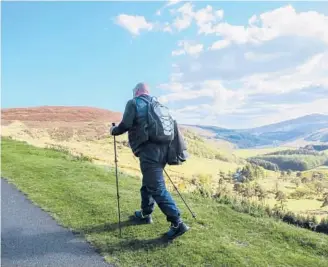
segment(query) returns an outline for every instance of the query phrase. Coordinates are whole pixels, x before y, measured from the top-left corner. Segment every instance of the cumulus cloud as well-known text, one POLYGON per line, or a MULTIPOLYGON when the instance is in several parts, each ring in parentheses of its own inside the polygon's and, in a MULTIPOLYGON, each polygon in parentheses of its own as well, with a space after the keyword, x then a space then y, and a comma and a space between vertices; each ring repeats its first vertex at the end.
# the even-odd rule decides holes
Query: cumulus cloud
POLYGON ((220 40, 215 42, 211 45, 210 49, 212 50, 215 50, 222 49, 230 45, 230 41, 228 40, 220 40))
POLYGON ((156 11, 156 15, 159 16, 163 13, 161 12, 168 7, 175 5, 181 2, 183 0, 169 0, 163 7, 156 11))
POLYGON ((298 66, 294 69, 272 73, 261 74, 259 75, 255 74, 251 76, 244 78, 241 80, 244 86, 244 88, 249 94, 261 92, 266 94, 283 93, 301 90, 305 88, 317 87, 328 88, 328 50, 327 52, 318 54, 313 56, 304 63, 298 66))
POLYGON ((259 16, 253 15, 249 20, 249 26, 237 25, 232 25, 226 22, 219 23, 201 32, 208 34, 215 34, 220 36, 231 43, 243 44, 248 43, 259 43, 271 40, 281 36, 291 36, 289 35, 314 38, 321 40, 327 44, 328 44, 328 17, 315 11, 310 11, 297 13, 295 9, 290 5, 289 5, 264 13, 259 16))
POLYGON ((117 16, 115 20, 116 24, 120 25, 134 35, 139 35, 142 30, 150 31, 154 28, 153 27, 152 23, 147 22, 144 16, 136 16, 124 14, 121 14, 117 16))
POLYGON ((180 34, 188 28, 188 40, 182 40, 177 43, 177 47, 172 51, 174 62, 168 81, 158 86, 162 93, 160 99, 173 108, 175 113, 184 123, 191 122, 242 128, 250 125, 254 127, 258 125, 295 117, 315 112, 328 112, 328 17, 318 11, 306 11, 298 12, 291 4, 260 14, 251 15, 244 25, 234 25, 223 19, 226 15, 223 10, 214 8, 214 4, 197 9, 195 4, 187 2, 175 7, 178 1, 170 1, 165 7, 173 6, 169 13, 173 19, 169 22, 161 23, 148 22, 144 17, 126 15, 120 19, 120 25, 136 36, 142 31, 163 31, 172 34, 180 34), (189 35, 194 31, 194 36, 189 35))
MULTIPOLYGON (((258 15, 254 15, 249 18, 248 25, 232 25, 226 22, 213 23, 213 16, 202 17, 207 12, 213 14, 213 8, 207 7, 199 13, 198 24, 194 15, 199 34, 218 36, 220 39, 211 44, 196 57, 178 57, 174 67, 173 73, 178 73, 179 91, 168 91, 161 96, 168 104, 174 106, 179 119, 199 124, 212 121, 212 125, 220 122, 221 126, 225 125, 238 128, 250 126, 251 121, 253 127, 268 123, 304 115, 315 112, 328 112, 328 44, 327 39, 328 17, 314 11, 297 13, 293 7, 289 5, 258 15), (298 30, 304 26, 304 31, 298 30), (191 112, 195 117, 190 117, 191 112)), ((186 54, 183 49, 180 49, 181 54, 186 54)))
POLYGON ((187 28, 191 25, 194 13, 193 10, 193 6, 191 3, 187 3, 185 4, 176 10, 176 14, 177 12, 179 14, 177 18, 174 20, 173 25, 178 31, 179 31, 183 30, 187 28))
POLYGON ((182 49, 180 49, 172 51, 172 55, 175 56, 186 54, 192 55, 196 55, 203 51, 204 45, 202 44, 194 44, 188 41, 179 41, 178 44, 179 47, 182 47, 182 49))

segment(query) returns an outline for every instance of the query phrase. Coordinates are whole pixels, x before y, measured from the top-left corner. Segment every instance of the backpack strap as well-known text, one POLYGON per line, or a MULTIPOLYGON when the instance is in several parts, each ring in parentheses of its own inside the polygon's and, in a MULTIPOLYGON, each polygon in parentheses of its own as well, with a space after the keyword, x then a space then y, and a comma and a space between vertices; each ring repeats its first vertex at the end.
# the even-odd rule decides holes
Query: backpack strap
POLYGON ((149 100, 142 95, 137 98, 139 98, 143 100, 149 104, 152 102, 154 97, 151 97, 151 100, 149 100))

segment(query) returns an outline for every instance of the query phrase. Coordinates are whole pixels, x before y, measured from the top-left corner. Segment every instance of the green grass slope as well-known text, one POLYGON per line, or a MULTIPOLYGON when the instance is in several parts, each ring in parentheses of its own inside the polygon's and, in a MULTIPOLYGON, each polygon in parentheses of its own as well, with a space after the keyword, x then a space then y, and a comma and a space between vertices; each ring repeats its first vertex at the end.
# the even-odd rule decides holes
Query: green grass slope
POLYGON ((183 218, 191 227, 190 231, 169 245, 159 240, 160 235, 168 230, 168 224, 157 207, 154 216, 154 225, 134 225, 128 222, 128 218, 133 211, 139 208, 139 193, 140 181, 136 178, 120 174, 121 213, 123 223, 122 238, 119 238, 117 226, 117 209, 115 175, 112 169, 103 168, 61 152, 33 147, 24 143, 6 139, 2 139, 2 175, 17 186, 22 191, 35 203, 52 214, 57 221, 83 235, 89 240, 108 261, 119 266, 317 266, 327 266, 328 258, 328 236, 298 228, 270 219, 255 218, 245 214, 238 213, 224 205, 219 204, 211 200, 202 199, 194 195, 184 195, 187 201, 198 216, 198 220, 193 220, 180 199, 173 193, 182 212, 183 218))

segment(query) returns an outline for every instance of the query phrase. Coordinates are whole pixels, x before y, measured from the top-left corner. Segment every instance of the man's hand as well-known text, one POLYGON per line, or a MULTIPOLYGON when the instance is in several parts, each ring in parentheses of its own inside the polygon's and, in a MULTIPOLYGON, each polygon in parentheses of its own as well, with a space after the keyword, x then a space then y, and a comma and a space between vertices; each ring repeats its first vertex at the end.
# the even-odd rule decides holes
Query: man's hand
POLYGON ((113 135, 112 133, 113 131, 117 126, 111 126, 110 130, 110 134, 113 135))

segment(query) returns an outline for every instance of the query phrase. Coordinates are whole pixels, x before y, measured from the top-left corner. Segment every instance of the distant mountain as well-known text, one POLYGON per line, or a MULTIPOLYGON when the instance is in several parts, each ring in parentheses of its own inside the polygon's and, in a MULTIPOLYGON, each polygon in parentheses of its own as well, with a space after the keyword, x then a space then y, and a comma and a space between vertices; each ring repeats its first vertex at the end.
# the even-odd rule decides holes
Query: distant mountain
POLYGON ((268 125, 246 130, 245 131, 252 134, 259 135, 274 133, 280 132, 281 133, 293 132, 301 134, 305 134, 322 129, 328 127, 328 115, 316 114, 308 115, 294 119, 281 122, 268 125))
POLYGON ((293 142, 294 146, 299 141, 306 144, 313 143, 328 142, 328 115, 316 114, 309 115, 290 120, 254 128, 248 129, 228 129, 211 126, 202 126, 198 125, 190 126, 188 127, 199 128, 205 130, 211 138, 220 139, 230 142, 241 148, 259 147, 285 144, 293 142))

